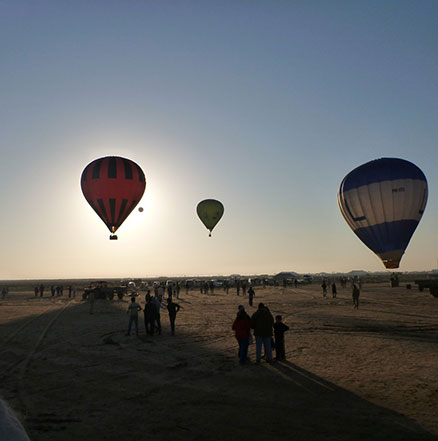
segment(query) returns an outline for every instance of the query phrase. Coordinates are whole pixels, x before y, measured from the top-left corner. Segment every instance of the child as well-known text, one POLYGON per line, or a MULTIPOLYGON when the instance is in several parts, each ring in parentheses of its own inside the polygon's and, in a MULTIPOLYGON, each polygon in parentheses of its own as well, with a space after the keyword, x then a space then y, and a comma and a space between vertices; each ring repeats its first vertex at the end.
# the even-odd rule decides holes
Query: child
POLYGON ((286 359, 285 355, 285 351, 284 334, 290 328, 282 322, 282 315, 278 315, 275 317, 276 321, 273 326, 274 327, 275 343, 276 356, 276 360, 284 360, 286 359))

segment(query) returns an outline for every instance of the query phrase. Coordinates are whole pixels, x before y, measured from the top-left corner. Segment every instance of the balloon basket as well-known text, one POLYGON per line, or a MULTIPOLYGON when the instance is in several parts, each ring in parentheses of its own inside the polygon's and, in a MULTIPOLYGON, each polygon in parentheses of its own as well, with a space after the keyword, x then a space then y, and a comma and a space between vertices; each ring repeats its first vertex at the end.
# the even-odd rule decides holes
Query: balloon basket
POLYGON ((118 239, 117 235, 110 235, 109 238, 111 240, 118 240, 118 239))

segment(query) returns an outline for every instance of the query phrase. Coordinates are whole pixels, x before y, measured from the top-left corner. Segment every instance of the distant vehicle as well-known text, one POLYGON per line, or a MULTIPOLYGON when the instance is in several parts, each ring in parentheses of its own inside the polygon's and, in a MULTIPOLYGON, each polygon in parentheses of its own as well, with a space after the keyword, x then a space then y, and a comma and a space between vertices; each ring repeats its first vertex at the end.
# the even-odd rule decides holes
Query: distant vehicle
POLYGON ((310 284, 314 281, 313 280, 312 276, 308 275, 304 275, 303 277, 296 279, 297 284, 310 284))
POLYGON ((310 275, 303 275, 303 279, 304 283, 308 283, 309 284, 313 282, 313 277, 310 275))
POLYGON ((93 292, 95 299, 112 299, 116 294, 120 300, 128 291, 128 286, 111 286, 105 281, 98 281, 90 284, 89 287, 85 288, 82 296, 83 300, 87 299, 90 293, 93 292))
POLYGON ((276 284, 276 283, 275 279, 274 279, 270 277, 271 278, 267 278, 263 279, 263 284, 269 286, 275 286, 276 284))
POLYGON ((263 283, 262 279, 258 278, 250 278, 249 280, 249 284, 253 286, 258 286, 263 284, 263 283))

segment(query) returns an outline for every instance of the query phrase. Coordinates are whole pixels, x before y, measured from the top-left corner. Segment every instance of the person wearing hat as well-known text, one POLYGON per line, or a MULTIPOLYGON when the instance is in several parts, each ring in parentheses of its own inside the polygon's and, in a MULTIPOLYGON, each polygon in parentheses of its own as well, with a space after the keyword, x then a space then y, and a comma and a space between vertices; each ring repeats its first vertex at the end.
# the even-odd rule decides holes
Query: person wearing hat
POLYGON ((235 338, 237 339, 239 346, 239 361, 242 365, 246 363, 248 359, 247 354, 248 354, 248 350, 250 335, 250 326, 251 324, 249 315, 246 312, 243 306, 239 304, 237 316, 233 323, 232 328, 235 332, 235 338))
POLYGON ((285 346, 284 333, 290 328, 282 322, 282 315, 276 315, 276 321, 273 326, 274 328, 276 359, 277 360, 286 360, 285 353, 285 346))

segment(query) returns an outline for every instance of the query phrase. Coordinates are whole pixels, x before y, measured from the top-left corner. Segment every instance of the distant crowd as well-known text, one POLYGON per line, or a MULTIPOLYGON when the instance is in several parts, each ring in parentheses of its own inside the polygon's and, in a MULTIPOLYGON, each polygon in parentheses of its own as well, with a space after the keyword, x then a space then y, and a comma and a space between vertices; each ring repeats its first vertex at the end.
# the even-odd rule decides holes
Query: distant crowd
MULTIPOLYGON (((50 288, 51 297, 59 297, 63 296, 64 292, 64 286, 62 285, 51 285, 50 288)), ((37 297, 43 297, 45 292, 46 288, 44 284, 41 284, 34 287, 34 296, 37 297)), ((68 297, 71 298, 75 298, 76 296, 76 287, 73 285, 69 285, 67 289, 68 289, 68 297)))

